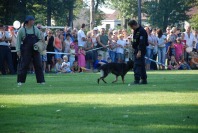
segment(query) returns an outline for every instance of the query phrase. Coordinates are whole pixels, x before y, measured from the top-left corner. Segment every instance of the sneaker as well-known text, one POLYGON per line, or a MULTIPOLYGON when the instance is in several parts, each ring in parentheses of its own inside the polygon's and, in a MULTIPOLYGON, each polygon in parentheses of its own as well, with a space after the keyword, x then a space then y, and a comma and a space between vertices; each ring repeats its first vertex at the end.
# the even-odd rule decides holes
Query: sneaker
POLYGON ((140 84, 147 84, 147 80, 141 80, 140 84))
POLYGON ((23 84, 20 82, 19 81, 17 85, 20 86, 23 84))
POLYGON ((42 82, 39 84, 44 85, 45 85, 45 82, 42 82))
POLYGON ((139 81, 135 81, 131 83, 129 84, 131 85, 139 85, 139 81))

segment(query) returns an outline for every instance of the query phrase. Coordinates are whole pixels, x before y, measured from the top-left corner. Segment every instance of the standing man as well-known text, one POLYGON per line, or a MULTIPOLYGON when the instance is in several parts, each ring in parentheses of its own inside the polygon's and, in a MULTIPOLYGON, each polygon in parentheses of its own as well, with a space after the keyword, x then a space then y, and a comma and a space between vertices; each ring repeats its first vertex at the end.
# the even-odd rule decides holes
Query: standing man
POLYGON ((108 56, 109 57, 107 49, 108 41, 108 37, 105 33, 105 28, 101 28, 100 33, 97 37, 96 39, 97 39, 98 44, 98 48, 102 48, 98 50, 98 54, 101 54, 103 59, 106 60, 107 60, 108 56))
MULTIPOLYGON (((195 37, 191 31, 191 26, 190 25, 186 27, 185 28, 186 31, 184 33, 184 40, 186 40, 186 48, 190 47, 191 49, 196 48, 195 44, 196 40, 195 37)), ((185 52, 185 59, 188 63, 189 59, 189 53, 185 52)))
POLYGON ((86 36, 84 32, 85 26, 85 24, 82 24, 81 28, 78 32, 78 46, 84 47, 84 46, 86 42, 87 41, 86 36))
POLYGON ((36 50, 34 50, 34 44, 38 42, 41 38, 40 32, 38 28, 34 26, 34 20, 35 20, 33 16, 27 16, 25 20, 24 26, 19 30, 17 38, 17 43, 16 47, 17 55, 19 56, 20 60, 18 68, 18 75, 17 79, 18 85, 22 85, 22 83, 25 83, 26 79, 27 71, 29 67, 31 61, 33 61, 33 63, 35 70, 36 75, 37 83, 44 84, 45 84, 44 75, 42 70, 42 66, 41 62, 40 53, 36 50))
POLYGON ((145 66, 145 60, 146 48, 149 44, 148 43, 148 37, 147 33, 142 26, 138 24, 135 20, 130 20, 128 23, 129 27, 134 30, 133 40, 132 45, 134 49, 134 79, 135 79, 133 83, 131 84, 147 84, 147 76, 145 66), (141 83, 140 81, 141 78, 141 83))

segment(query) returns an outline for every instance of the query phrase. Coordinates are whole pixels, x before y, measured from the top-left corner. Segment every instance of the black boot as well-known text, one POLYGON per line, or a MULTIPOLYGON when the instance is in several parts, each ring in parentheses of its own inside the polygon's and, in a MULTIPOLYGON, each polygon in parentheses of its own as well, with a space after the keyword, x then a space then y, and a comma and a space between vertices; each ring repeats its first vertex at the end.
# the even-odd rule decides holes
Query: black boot
POLYGON ((141 80, 140 84, 147 84, 147 80, 141 80))

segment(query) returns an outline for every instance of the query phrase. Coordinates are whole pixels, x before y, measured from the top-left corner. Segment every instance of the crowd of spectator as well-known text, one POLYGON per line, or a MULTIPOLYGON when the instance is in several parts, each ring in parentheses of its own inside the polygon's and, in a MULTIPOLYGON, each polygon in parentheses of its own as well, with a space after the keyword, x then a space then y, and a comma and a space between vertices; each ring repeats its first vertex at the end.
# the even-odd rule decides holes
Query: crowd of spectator
MULTIPOLYGON (((42 51, 41 56, 43 67, 43 72, 46 73, 54 72, 59 73, 71 73, 88 72, 97 71, 99 66, 105 63, 111 62, 115 62, 119 63, 128 61, 130 57, 133 60, 133 49, 131 44, 133 40, 133 31, 128 32, 126 29, 115 30, 109 29, 108 31, 104 28, 99 29, 95 26, 92 31, 85 32, 86 25, 82 23, 81 29, 66 27, 62 29, 53 30, 48 28, 44 29, 42 25, 38 24, 37 27, 40 31, 42 35, 43 40, 46 45, 46 50, 42 51)), ((192 30, 190 26, 185 27, 185 32, 181 32, 180 30, 175 27, 167 27, 165 33, 160 29, 145 27, 148 35, 148 40, 149 46, 147 46, 146 61, 146 66, 145 66, 147 70, 158 70, 170 69, 168 70, 179 69, 183 70, 190 69, 198 69, 198 30, 192 30)), ((16 30, 12 26, 6 27, 0 24, 0 71, 2 75, 8 73, 15 74, 17 71, 17 65, 18 59, 15 51, 17 34, 16 30)), ((34 72, 34 67, 30 64, 30 72, 34 72)))

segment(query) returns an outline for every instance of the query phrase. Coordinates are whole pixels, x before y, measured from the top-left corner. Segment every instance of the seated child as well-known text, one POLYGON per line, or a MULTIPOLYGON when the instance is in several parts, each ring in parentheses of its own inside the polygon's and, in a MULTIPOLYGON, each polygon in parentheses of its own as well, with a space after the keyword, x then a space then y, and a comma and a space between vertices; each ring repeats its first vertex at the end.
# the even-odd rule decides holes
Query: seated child
POLYGON ((62 70, 62 72, 66 73, 70 73, 71 71, 70 66, 70 62, 68 62, 68 58, 65 54, 65 56, 63 56, 63 62, 61 66, 62 70))
POLYGON ((198 69, 198 56, 197 52, 191 52, 190 55, 191 55, 190 66, 192 69, 198 69))
POLYGON ((78 64, 78 61, 74 61, 73 66, 71 68, 72 72, 77 73, 83 72, 87 72, 91 70, 84 67, 80 67, 78 64))
POLYGON ((73 73, 77 73, 82 72, 82 69, 79 67, 78 62, 79 61, 74 61, 73 63, 73 67, 72 65, 71 69, 73 73))
POLYGON ((94 65, 94 69, 97 69, 101 66, 109 62, 106 62, 108 61, 102 60, 102 55, 100 54, 99 53, 98 58, 95 62, 94 65))
POLYGON ((172 55, 170 61, 169 60, 168 70, 178 70, 179 66, 179 65, 176 60, 175 58, 176 57, 172 55))
POLYGON ((57 58, 57 63, 55 65, 55 72, 57 73, 61 73, 62 71, 62 67, 61 69, 62 63, 62 59, 61 58, 57 58))
POLYGON ((180 67, 177 69, 182 70, 191 70, 190 66, 188 64, 184 59, 184 56, 182 56, 182 58, 179 62, 180 67))

